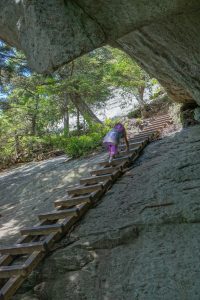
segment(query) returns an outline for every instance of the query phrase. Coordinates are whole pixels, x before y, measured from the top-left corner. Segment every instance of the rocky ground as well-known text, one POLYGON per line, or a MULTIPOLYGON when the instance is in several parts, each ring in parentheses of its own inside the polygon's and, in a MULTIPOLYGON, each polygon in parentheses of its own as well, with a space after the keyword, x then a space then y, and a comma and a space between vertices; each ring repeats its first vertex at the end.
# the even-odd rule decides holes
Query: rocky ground
POLYGON ((16 241, 19 236, 19 230, 23 227, 29 225, 33 225, 38 222, 37 215, 41 212, 45 212, 52 210, 54 200, 65 195, 66 189, 70 186, 78 183, 80 177, 88 175, 90 170, 94 168, 94 163, 106 155, 105 152, 98 155, 91 155, 85 159, 69 160, 64 156, 47 160, 40 162, 35 162, 29 163, 9 171, 9 170, 0 173, 0 203, 1 207, 0 216, 0 245, 11 244, 16 241))
MULTIPOLYGON (((173 134, 151 144, 146 148, 133 169, 126 173, 104 197, 97 207, 89 211, 78 227, 57 246, 57 250, 51 254, 26 282, 14 299, 21 300, 37 300, 41 299, 56 300, 63 300, 67 299, 76 300, 172 300, 200 300, 199 280, 200 248, 199 226, 200 216, 200 126, 195 126, 173 134)), ((40 178, 48 176, 57 177, 57 172, 53 171, 40 178)), ((55 185, 59 191, 60 180, 55 185)), ((64 178, 67 170, 62 170, 64 178)))

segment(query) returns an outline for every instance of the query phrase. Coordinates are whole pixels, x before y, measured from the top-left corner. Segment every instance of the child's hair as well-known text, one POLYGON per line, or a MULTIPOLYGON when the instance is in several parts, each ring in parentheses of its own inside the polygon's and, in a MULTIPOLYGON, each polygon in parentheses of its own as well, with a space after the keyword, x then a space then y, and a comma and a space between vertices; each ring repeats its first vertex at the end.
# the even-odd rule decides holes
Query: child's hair
POLYGON ((121 133, 125 131, 125 130, 124 126, 120 123, 116 123, 114 127, 114 129, 115 129, 119 132, 121 133))

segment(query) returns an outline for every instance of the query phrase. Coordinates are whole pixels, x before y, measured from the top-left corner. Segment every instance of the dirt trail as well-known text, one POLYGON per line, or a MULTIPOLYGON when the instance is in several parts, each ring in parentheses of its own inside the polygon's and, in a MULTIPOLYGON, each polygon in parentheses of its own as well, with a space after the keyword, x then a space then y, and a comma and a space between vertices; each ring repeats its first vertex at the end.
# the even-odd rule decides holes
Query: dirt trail
POLYGON ((37 214, 52 210, 54 200, 65 195, 67 187, 79 182, 79 178, 82 176, 87 176, 90 170, 96 168, 95 163, 107 155, 105 152, 97 155, 92 155, 88 158, 66 161, 66 157, 64 156, 39 162, 32 162, 13 170, 8 170, 0 174, 0 245, 11 244, 16 241, 19 236, 19 230, 23 227, 29 225, 33 225, 38 222, 37 218, 37 214))

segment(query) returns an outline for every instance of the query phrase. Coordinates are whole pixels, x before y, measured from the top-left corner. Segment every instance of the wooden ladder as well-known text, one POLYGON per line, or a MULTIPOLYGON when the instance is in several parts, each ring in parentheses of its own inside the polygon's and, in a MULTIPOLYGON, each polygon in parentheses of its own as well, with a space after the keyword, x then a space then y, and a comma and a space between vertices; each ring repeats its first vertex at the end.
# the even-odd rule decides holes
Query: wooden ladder
POLYGON ((125 151, 125 145, 121 145, 121 151, 114 160, 110 163, 106 160, 98 163, 98 168, 90 172, 91 176, 80 179, 80 185, 74 187, 67 190, 67 195, 61 199, 56 199, 54 202, 55 210, 38 215, 40 222, 34 226, 24 228, 20 231, 22 236, 14 245, 7 247, 0 248, 0 300, 9 300, 15 293, 25 280, 52 248, 53 245, 62 238, 83 215, 109 190, 117 179, 125 172, 126 168, 135 161, 145 146, 152 140, 158 138, 161 130, 170 118, 164 117, 151 126, 149 130, 146 130, 138 134, 133 138, 129 140, 130 146, 129 151, 125 151))

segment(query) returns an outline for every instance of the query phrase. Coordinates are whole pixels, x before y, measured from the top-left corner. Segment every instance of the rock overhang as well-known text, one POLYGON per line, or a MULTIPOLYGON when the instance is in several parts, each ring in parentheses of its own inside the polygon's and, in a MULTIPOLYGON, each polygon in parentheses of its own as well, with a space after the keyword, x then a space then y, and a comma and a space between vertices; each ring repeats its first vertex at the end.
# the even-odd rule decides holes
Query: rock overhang
POLYGON ((110 44, 120 48, 136 59, 145 70, 160 81, 174 100, 181 102, 191 102, 195 100, 199 104, 199 63, 198 55, 200 46, 199 27, 200 3, 196 0, 187 1, 183 0, 163 0, 144 0, 140 1, 126 0, 117 0, 113 1, 103 0, 96 1, 92 0, 52 0, 46 1, 26 0, 22 1, 4 0, 0 2, 0 38, 24 51, 32 68, 39 73, 45 73, 52 72, 60 66, 94 49, 106 44, 110 44))

